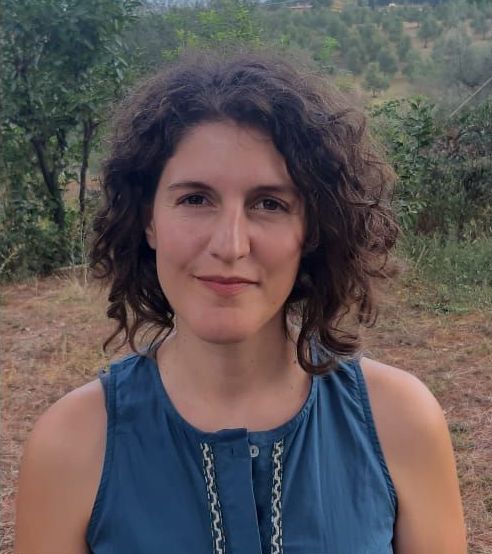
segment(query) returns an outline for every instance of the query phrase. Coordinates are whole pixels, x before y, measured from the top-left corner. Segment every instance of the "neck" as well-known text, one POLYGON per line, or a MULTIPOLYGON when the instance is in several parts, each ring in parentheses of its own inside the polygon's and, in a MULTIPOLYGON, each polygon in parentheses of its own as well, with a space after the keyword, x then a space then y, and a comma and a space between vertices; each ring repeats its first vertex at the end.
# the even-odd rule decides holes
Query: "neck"
POLYGON ((182 416, 196 426, 204 430, 215 430, 228 427, 246 427, 251 430, 262 430, 274 427, 286 421, 300 409, 309 391, 310 378, 297 362, 296 347, 297 333, 291 332, 292 338, 286 337, 282 325, 270 325, 243 342, 231 344, 215 344, 201 340, 178 321, 177 330, 158 348, 157 359, 163 381, 169 396, 182 416))

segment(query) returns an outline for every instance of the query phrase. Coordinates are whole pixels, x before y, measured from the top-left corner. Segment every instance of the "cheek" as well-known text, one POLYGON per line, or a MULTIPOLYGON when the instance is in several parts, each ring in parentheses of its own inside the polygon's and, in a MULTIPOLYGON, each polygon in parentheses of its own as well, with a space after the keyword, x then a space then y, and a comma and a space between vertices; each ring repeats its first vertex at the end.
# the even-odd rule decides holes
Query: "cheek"
MULTIPOLYGON (((301 256, 302 240, 302 233, 297 234, 281 233, 268 237, 268 247, 264 249, 264 256, 265 264, 276 277, 287 282, 296 277, 301 256)), ((266 247, 266 239, 264 243, 266 247)))
POLYGON ((156 255, 158 264, 167 266, 160 268, 166 271, 170 270, 175 266, 181 266, 186 264, 195 254, 198 247, 199 239, 190 232, 184 232, 179 226, 165 223, 161 223, 156 226, 157 240, 156 255))

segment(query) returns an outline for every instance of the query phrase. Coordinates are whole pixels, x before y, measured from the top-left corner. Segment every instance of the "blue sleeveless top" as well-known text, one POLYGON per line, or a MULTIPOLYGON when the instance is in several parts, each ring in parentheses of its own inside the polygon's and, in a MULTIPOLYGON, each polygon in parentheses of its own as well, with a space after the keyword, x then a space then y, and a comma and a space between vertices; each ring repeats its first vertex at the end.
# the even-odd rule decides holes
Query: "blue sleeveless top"
MULTIPOLYGON (((210 433, 199 431, 181 417, 167 395, 155 361, 150 357, 132 355, 111 366, 109 374, 102 375, 108 418, 106 449, 102 475, 86 537, 90 554, 390 554, 397 506, 396 493, 378 441, 363 375, 358 361, 341 362, 337 370, 322 377, 313 377, 310 393, 303 407, 293 419, 273 430, 252 432, 239 428, 210 433)), ((319 362, 315 347, 312 353, 314 364, 319 362)))

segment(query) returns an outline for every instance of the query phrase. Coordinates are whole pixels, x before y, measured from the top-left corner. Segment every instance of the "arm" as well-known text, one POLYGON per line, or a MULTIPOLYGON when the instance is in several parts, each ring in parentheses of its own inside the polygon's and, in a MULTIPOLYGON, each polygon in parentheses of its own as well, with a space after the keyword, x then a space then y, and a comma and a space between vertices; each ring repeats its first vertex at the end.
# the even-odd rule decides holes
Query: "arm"
POLYGON ((106 414, 102 386, 97 380, 70 393, 57 402, 43 414, 36 424, 27 442, 21 466, 17 499, 15 554, 87 554, 85 535, 99 483, 103 463, 106 431, 106 414))
POLYGON ((394 539, 395 554, 466 554, 466 538, 462 507, 452 446, 446 422, 441 408, 431 393, 418 379, 403 371, 364 358, 361 363, 366 380, 372 409, 378 434, 388 467, 392 476, 397 493, 399 506, 394 539))

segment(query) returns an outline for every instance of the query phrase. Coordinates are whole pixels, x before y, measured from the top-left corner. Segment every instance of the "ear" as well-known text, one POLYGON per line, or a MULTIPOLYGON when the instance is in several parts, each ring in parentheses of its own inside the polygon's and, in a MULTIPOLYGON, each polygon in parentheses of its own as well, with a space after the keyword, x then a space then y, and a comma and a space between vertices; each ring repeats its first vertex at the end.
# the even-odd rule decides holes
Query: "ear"
POLYGON ((151 218, 149 223, 145 229, 145 233, 147 241, 148 244, 151 249, 155 250, 156 248, 156 232, 154 220, 155 219, 151 218))

